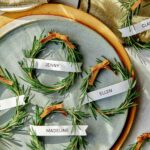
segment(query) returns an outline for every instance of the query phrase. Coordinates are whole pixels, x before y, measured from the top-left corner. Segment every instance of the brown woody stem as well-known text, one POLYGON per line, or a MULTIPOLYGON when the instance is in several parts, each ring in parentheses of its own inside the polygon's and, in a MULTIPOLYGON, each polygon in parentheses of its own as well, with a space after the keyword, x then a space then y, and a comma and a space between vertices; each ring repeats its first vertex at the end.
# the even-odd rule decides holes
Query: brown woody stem
POLYGON ((142 145, 146 139, 150 139, 150 133, 144 133, 138 137, 137 138, 137 142, 135 150, 140 150, 140 149, 142 145))
POLYGON ((94 83, 100 70, 105 69, 110 69, 108 65, 111 63, 106 59, 104 60, 102 61, 104 62, 102 62, 98 64, 97 64, 91 68, 91 70, 92 74, 90 79, 89 80, 89 85, 93 86, 94 83))
POLYGON ((3 78, 5 77, 0 76, 0 82, 4 83, 11 86, 13 85, 13 82, 10 80, 3 78))
POLYGON ((62 109, 64 108, 64 104, 62 102, 61 104, 53 105, 54 106, 49 106, 45 108, 44 109, 41 115, 40 116, 41 119, 45 118, 45 117, 51 113, 51 112, 56 110, 57 111, 61 113, 66 116, 68 114, 62 109))
POLYGON ((72 43, 66 35, 63 35, 59 33, 55 32, 49 32, 48 36, 42 39, 40 42, 43 44, 54 39, 59 39, 65 42, 68 47, 72 49, 76 48, 75 47, 74 43, 73 45, 72 43))
POLYGON ((133 11, 141 4, 142 0, 138 0, 132 5, 131 10, 133 11))

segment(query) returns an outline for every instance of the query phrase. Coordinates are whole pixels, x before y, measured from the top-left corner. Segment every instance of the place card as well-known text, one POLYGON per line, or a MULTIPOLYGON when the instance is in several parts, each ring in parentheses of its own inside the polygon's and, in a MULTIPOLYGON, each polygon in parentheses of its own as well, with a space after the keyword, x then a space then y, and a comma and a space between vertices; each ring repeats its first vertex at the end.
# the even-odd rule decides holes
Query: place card
POLYGON ((6 99, 0 100, 0 110, 3 110, 11 108, 18 106, 25 105, 24 98, 26 96, 22 95, 17 97, 13 97, 6 99))
POLYGON ((86 130, 88 127, 88 125, 78 125, 77 124, 76 129, 74 132, 73 127, 72 125, 67 125, 63 126, 65 125, 61 126, 63 125, 58 126, 60 125, 54 126, 40 126, 30 125, 30 132, 31 130, 30 134, 32 135, 33 133, 37 135, 35 136, 85 136, 87 135, 86 130), (32 132, 33 131, 35 132, 32 132))
POLYGON ((69 72, 82 72, 81 68, 82 64, 83 63, 74 63, 62 61, 47 60, 41 59, 34 59, 30 58, 26 60, 28 61, 27 62, 29 65, 29 67, 32 62, 33 64, 33 68, 37 69, 50 70, 56 71, 69 72))
POLYGON ((124 28, 118 30, 122 33, 122 37, 128 37, 141 33, 150 29, 150 18, 148 19, 147 19, 138 23, 124 28))
POLYGON ((123 93, 127 91, 128 91, 130 84, 129 84, 131 81, 131 79, 127 80, 125 80, 119 83, 105 87, 91 92, 87 93, 87 98, 85 98, 84 102, 83 100, 83 105, 91 102, 94 101, 100 100, 106 98, 119 94, 123 93))

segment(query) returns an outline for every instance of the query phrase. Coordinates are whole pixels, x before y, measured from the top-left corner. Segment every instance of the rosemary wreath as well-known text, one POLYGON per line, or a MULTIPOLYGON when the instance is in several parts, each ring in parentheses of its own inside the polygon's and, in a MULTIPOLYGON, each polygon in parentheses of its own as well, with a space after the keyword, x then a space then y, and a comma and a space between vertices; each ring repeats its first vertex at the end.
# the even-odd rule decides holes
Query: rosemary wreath
MULTIPOLYGON (((123 1, 125 0, 119 0, 119 1, 121 4, 123 9, 126 9, 126 13, 125 14, 122 18, 122 28, 124 28, 132 25, 133 23, 132 24, 133 17, 138 15, 140 11, 141 5, 140 1, 138 4, 137 1, 138 0, 129 0, 123 1)), ((135 36, 125 37, 124 40, 127 45, 127 46, 131 46, 135 48, 135 50, 139 51, 143 49, 150 49, 150 42, 143 42, 139 39, 137 35, 133 35, 135 36)))
MULTIPOLYGON (((16 106, 16 111, 14 116, 6 123, 0 126, 0 139, 12 139, 13 131, 16 131, 16 129, 20 129, 24 124, 26 120, 28 115, 27 111, 27 107, 29 103, 30 99, 30 89, 25 89, 25 87, 20 85, 15 75, 11 75, 7 70, 0 67, 0 83, 3 85, 18 97, 21 95, 25 95, 24 99, 25 105, 21 106, 16 106)), ((17 102, 17 99, 16 100, 17 102)))
MULTIPOLYGON (((60 103, 56 102, 57 103, 52 103, 51 105, 47 107, 41 112, 39 107, 37 106, 36 105, 35 115, 33 119, 33 125, 39 125, 37 126, 44 125, 45 119, 49 116, 55 113, 62 113, 65 117, 67 116, 71 119, 73 128, 73 131, 75 131, 77 125, 81 125, 85 122, 83 120, 90 117, 89 114, 86 113, 77 109, 65 109, 63 105, 63 103, 59 102, 60 103)), ((84 136, 72 136, 69 144, 64 150, 75 150, 86 149, 87 144, 88 144, 84 136)), ((44 143, 43 143, 41 138, 37 137, 34 131, 32 129, 31 131, 32 135, 31 142, 28 146, 31 150, 44 150, 44 143)))
MULTIPOLYGON (((46 45, 49 44, 54 43, 63 45, 62 46, 62 48, 65 52, 67 61, 73 64, 80 62, 81 62, 82 58, 82 57, 78 50, 77 46, 71 42, 67 36, 56 32, 49 32, 48 36, 43 38, 43 32, 38 39, 36 36, 33 41, 32 48, 29 50, 25 50, 24 53, 25 57, 28 58, 32 58, 33 60, 38 57, 41 53, 41 52, 45 50, 46 45)), ((45 94, 51 94, 57 92, 61 94, 62 94, 69 90, 70 87, 74 84, 75 80, 79 73, 69 73, 67 77, 60 81, 50 86, 47 86, 43 84, 37 79, 37 75, 36 74, 35 69, 33 69, 33 64, 31 64, 31 66, 28 65, 26 60, 19 62, 20 65, 24 71, 26 75, 26 79, 23 79, 27 82, 30 83, 33 89, 39 92, 41 92, 45 94)), ((75 66, 78 67, 78 66, 79 65, 75 66)))
POLYGON ((137 138, 137 142, 135 144, 131 144, 128 148, 127 150, 142 150, 142 148, 146 142, 150 142, 150 133, 144 133, 138 137, 137 138))
MULTIPOLYGON (((109 61, 106 57, 103 61, 99 59, 97 59, 97 64, 91 68, 89 72, 87 72, 87 76, 82 80, 81 89, 82 93, 80 96, 80 107, 82 107, 83 102, 86 96, 89 100, 90 99, 87 95, 87 93, 91 91, 94 88, 96 79, 98 74, 101 69, 107 69, 111 70, 116 74, 121 74, 123 80, 127 80, 131 78, 132 76, 133 70, 131 67, 130 72, 122 65, 116 60, 115 58, 114 63, 109 61)), ((113 115, 124 113, 126 109, 130 108, 130 107, 134 106, 134 99, 138 97, 139 95, 135 88, 136 84, 136 80, 134 78, 130 83, 129 88, 127 92, 127 95, 124 102, 121 103, 118 107, 109 109, 101 109, 99 105, 96 104, 96 102, 91 102, 84 105, 91 110, 91 112, 95 119, 97 119, 97 114, 99 114, 105 118, 105 119, 109 119, 110 116, 115 116, 113 115)))

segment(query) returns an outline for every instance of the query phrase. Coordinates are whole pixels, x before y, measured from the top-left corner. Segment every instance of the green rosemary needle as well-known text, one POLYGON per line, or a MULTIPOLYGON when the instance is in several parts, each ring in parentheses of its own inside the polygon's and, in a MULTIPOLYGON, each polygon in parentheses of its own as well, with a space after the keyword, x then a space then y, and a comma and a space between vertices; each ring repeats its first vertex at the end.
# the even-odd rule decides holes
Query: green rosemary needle
MULTIPOLYGON (((45 38, 46 43, 41 43, 41 41, 44 41, 43 34, 43 33, 41 34, 39 38, 34 37, 32 48, 29 50, 25 50, 24 53, 25 57, 28 58, 32 58, 34 63, 34 59, 38 57, 44 49, 47 44, 53 43, 60 44, 62 45, 62 49, 64 50, 67 61, 71 63, 72 64, 77 63, 82 61, 82 57, 78 50, 77 46, 74 46, 69 40, 67 36, 54 32, 48 34, 58 34, 58 37, 54 38, 50 40, 46 41, 48 37, 45 38), (64 38, 66 38, 65 41, 61 39, 61 35, 64 38), (68 43, 72 45, 69 48, 68 43)), ((33 62, 30 67, 29 65, 28 65, 26 60, 24 59, 23 61, 19 62, 19 63, 21 67, 25 73, 26 77, 24 80, 30 84, 31 84, 32 88, 37 91, 46 94, 51 94, 57 92, 61 94, 62 94, 68 91, 70 87, 74 84, 77 77, 78 77, 79 73, 69 73, 67 77, 50 86, 47 86, 43 84, 37 79, 37 75, 36 74, 35 69, 33 69, 33 62)))
MULTIPOLYGON (((92 114, 93 114, 94 118, 97 119, 97 114, 98 114, 105 118, 105 119, 109 119, 110 116, 115 116, 113 115, 124 113, 126 110, 135 105, 135 103, 134 101, 139 95, 136 90, 135 85, 136 87, 136 81, 134 78, 130 84, 127 94, 126 98, 125 98, 124 102, 121 103, 120 106, 114 108, 108 109, 101 109, 99 105, 94 102, 92 102, 85 104, 86 107, 90 109, 92 114)), ((125 68, 115 59, 115 63, 110 62, 110 67, 114 73, 118 74, 122 74, 121 75, 124 81, 125 80, 130 79, 132 76, 133 69, 131 68, 130 72, 125 68)), ((80 90, 81 88, 82 94, 80 96, 80 107, 83 107, 82 104, 84 100, 85 97, 90 98, 87 95, 88 92, 90 92, 94 85, 92 86, 89 85, 89 80, 91 76, 91 72, 90 70, 87 74, 87 76, 83 79, 80 90)), ((102 62, 101 60, 97 59, 97 62, 98 64, 102 62)))
MULTIPOLYGON (((125 14, 122 18, 122 28, 124 28, 132 25, 133 23, 132 24, 133 17, 138 15, 140 11, 141 7, 141 3, 135 10, 131 10, 131 8, 137 0, 129 0, 123 1, 125 0, 119 0, 120 4, 121 2, 122 8, 123 9, 127 10, 126 11, 125 14)), ((133 48, 137 51, 142 51, 140 50, 145 49, 149 50, 150 48, 150 42, 147 43, 143 42, 135 35, 136 36, 125 37, 124 39, 126 46, 130 46, 135 47, 133 48)))
POLYGON ((11 75, 7 70, 0 67, 0 76, 4 78, 4 79, 12 82, 12 85, 7 83, 0 80, 0 83, 6 87, 8 89, 13 92, 16 96, 17 97, 21 95, 25 95, 24 101, 25 103, 25 105, 21 106, 16 106, 16 111, 14 116, 6 123, 0 126, 0 139, 3 138, 8 139, 12 139, 13 131, 17 131, 16 130, 21 128, 24 124, 25 123, 28 116, 27 109, 27 107, 31 99, 30 96, 30 89, 25 89, 25 87, 20 85, 15 75, 11 75))
MULTIPOLYGON (((75 131, 77 125, 82 125, 84 123, 84 119, 89 118, 90 116, 90 115, 86 113, 74 108, 75 109, 68 109, 62 108, 57 110, 57 109, 52 111, 48 114, 47 115, 49 116, 55 113, 65 112, 65 113, 71 120, 73 128, 72 130, 75 131)), ((68 146, 63 149, 66 150, 77 150, 86 149, 87 144, 88 144, 85 138, 86 137, 80 136, 73 136, 70 138, 70 142, 68 146)), ((32 132, 31 139, 31 143, 27 145, 29 146, 31 150, 44 150, 44 144, 41 138, 37 137, 33 131, 30 132, 32 132)), ((40 117, 42 113, 39 109, 38 105, 37 107, 36 105, 35 117, 34 115, 33 121, 33 125, 44 125, 45 119, 48 117, 46 116, 43 118, 40 117)), ((59 102, 60 103, 55 102, 57 103, 52 103, 51 106, 55 106, 61 103, 59 102)))

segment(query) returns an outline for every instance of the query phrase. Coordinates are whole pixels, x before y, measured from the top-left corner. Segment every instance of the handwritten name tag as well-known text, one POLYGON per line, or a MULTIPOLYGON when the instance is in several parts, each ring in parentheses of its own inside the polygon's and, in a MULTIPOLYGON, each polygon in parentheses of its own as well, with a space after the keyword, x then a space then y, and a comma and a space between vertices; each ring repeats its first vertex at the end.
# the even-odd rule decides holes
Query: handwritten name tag
POLYGON ((103 88, 90 92, 87 94, 87 99, 86 97, 83 103, 84 104, 90 103, 90 102, 99 100, 113 96, 119 94, 123 93, 127 91, 128 91, 129 87, 129 82, 131 82, 131 79, 127 80, 126 80, 116 84, 103 88))
POLYGON ((33 68, 37 69, 50 70, 56 71, 69 72, 82 72, 81 68, 82 64, 83 63, 75 63, 73 64, 69 62, 61 61, 48 60, 40 59, 36 59, 32 60, 30 57, 28 60, 27 58, 27 61, 29 65, 29 67, 32 62, 33 64, 33 68))
POLYGON ((143 21, 140 21, 142 22, 126 27, 118 30, 122 33, 122 37, 128 37, 141 33, 150 29, 150 18, 148 19, 147 19, 143 21))
POLYGON ((18 106, 25 105, 24 98, 26 96, 22 95, 18 97, 7 98, 9 99, 0 100, 0 110, 2 110, 12 108, 18 106))
POLYGON ((82 125, 76 126, 76 130, 75 131, 71 129, 73 129, 73 126, 72 125, 64 126, 38 126, 30 125, 30 130, 31 130, 30 134, 32 135, 33 133, 32 131, 34 131, 34 132, 37 136, 74 136, 81 135, 79 136, 84 136, 88 135, 86 133, 86 129, 89 127, 86 125, 82 125))

